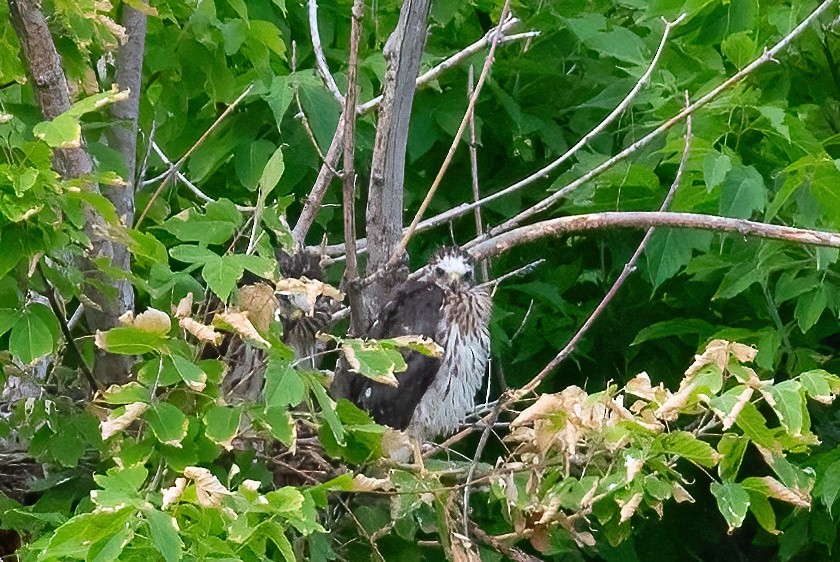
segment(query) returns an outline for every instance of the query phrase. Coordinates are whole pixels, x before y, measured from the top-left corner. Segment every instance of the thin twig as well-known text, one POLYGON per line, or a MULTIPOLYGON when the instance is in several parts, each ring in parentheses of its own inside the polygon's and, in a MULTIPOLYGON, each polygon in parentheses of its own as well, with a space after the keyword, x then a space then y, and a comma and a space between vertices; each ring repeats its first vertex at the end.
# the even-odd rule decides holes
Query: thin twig
MULTIPOLYGON (((515 392, 514 396, 523 396, 535 390, 542 380, 573 352, 579 342, 612 300, 628 278, 636 269, 638 261, 648 244, 654 232, 654 228, 650 227, 646 232, 636 250, 604 297, 580 328, 561 351, 530 381, 515 392)), ((688 160, 692 130, 692 121, 690 115, 686 119, 686 130, 682 157, 673 181, 667 194, 660 207, 660 212, 666 211, 672 201, 681 181, 688 160)), ((685 97, 686 106, 690 103, 687 91, 685 97)))
MULTIPOLYGON (((388 262, 388 266, 394 266, 398 263, 426 209, 439 186, 453 158, 469 120, 493 62, 496 48, 502 33, 500 25, 499 28, 493 36, 488 54, 474 91, 469 101, 467 109, 451 144, 443 163, 418 210, 403 237, 398 247, 388 262)), ((506 21, 510 8, 510 0, 506 0, 500 16, 500 22, 506 21)))
POLYGON ((57 301, 54 290, 46 276, 39 260, 36 264, 36 268, 45 286, 45 295, 55 316, 57 317, 60 328, 69 348, 72 349, 78 360, 80 369, 91 388, 95 392, 102 389, 88 366, 71 333, 63 312, 57 301))
POLYGON ((354 164, 357 86, 357 76, 358 54, 364 5, 362 0, 354 0, 352 10, 351 39, 348 74, 348 84, 343 113, 345 124, 344 132, 343 175, 344 235, 347 246, 346 265, 344 276, 346 290, 350 301, 351 317, 351 334, 357 334, 361 332, 362 297, 360 288, 357 282, 359 277, 356 247, 355 197, 356 193, 356 178, 354 164))
POLYGON ((316 60, 316 67, 327 88, 341 105, 344 105, 344 97, 339 90, 337 85, 328 67, 321 42, 318 25, 317 4, 317 0, 308 0, 308 17, 313 49, 316 60))
MULTIPOLYGON (((333 175, 340 175, 338 171, 328 162, 316 139, 308 118, 302 106, 299 90, 299 81, 295 78, 292 82, 294 100, 298 111, 295 116, 301 123, 322 164, 328 167, 333 175)), ((295 77, 297 71, 296 62, 296 42, 292 40, 292 51, 291 64, 292 76, 295 77)))
MULTIPOLYGON (((470 140, 469 151, 473 198, 474 202, 480 200, 480 192, 478 176, 477 147, 476 138, 475 113, 474 108, 469 115, 470 140)), ((474 215, 476 230, 476 236, 482 236, 484 232, 482 217, 480 206, 474 209, 474 215)), ((474 67, 470 65, 468 72, 467 97, 471 98, 474 92, 474 67)), ((479 279, 482 283, 489 279, 488 263, 487 259, 480 262, 479 279)))
POLYGON ((469 537, 470 522, 469 515, 469 503, 471 491, 471 483, 477 466, 493 426, 497 419, 504 401, 500 399, 496 404, 490 415, 489 419, 484 423, 486 424, 481 436, 467 473, 463 493, 463 532, 464 536, 469 537))
POLYGON ((157 189, 152 196, 135 224, 135 228, 139 228, 156 198, 158 197, 164 188, 184 163, 204 142, 209 136, 218 126, 252 90, 254 84, 251 84, 231 103, 213 123, 179 160, 170 166, 167 174, 157 189))
MULTIPOLYGON (((191 182, 180 170, 176 170, 176 178, 180 181, 201 200, 207 203, 215 202, 215 200, 207 195, 191 182)), ((170 171, 173 164, 156 142, 152 141, 150 146, 166 165, 170 166, 170 171)), ((154 178, 141 182, 145 185, 152 184, 171 173, 168 169, 162 174, 154 178)), ((249 206, 235 205, 237 209, 242 212, 253 212, 256 207, 249 206)))
POLYGON ((542 258, 503 275, 495 279, 491 280, 479 285, 481 287, 493 287, 492 291, 495 295, 496 288, 503 282, 513 277, 527 275, 537 267, 546 261, 542 258))

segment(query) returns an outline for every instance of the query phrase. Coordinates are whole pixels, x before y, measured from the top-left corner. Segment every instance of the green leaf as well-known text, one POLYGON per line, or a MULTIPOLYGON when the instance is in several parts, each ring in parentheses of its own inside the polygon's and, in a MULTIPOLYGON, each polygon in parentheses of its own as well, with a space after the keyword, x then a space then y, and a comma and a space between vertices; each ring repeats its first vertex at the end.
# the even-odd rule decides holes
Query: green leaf
POLYGON ((710 486, 711 493, 715 496, 718 508, 723 515, 729 527, 730 532, 736 528, 740 527, 744 520, 750 504, 750 495, 741 485, 733 482, 712 482, 710 486))
POLYGON ((761 527, 769 533, 774 534, 780 533, 776 528, 776 518, 772 507, 766 495, 756 492, 748 491, 750 500, 749 509, 754 516, 761 527))
POLYGON ((177 354, 171 354, 171 360, 180 377, 190 389, 200 392, 205 388, 207 376, 199 367, 177 354))
POLYGON ((647 326, 638 332, 631 345, 638 345, 645 342, 657 340, 669 337, 696 336, 693 338, 686 338, 687 340, 694 341, 707 339, 709 335, 713 334, 715 330, 714 326, 704 320, 687 318, 673 318, 647 326))
POLYGON ((809 431, 809 421, 806 417, 805 400, 804 392, 800 383, 795 380, 788 380, 772 385, 769 390, 776 404, 771 404, 781 423, 792 436, 801 436, 804 429, 809 431))
POLYGON ((135 381, 132 381, 124 385, 113 385, 107 388, 103 394, 103 400, 109 404, 123 405, 138 402, 150 403, 151 399, 151 394, 150 389, 135 381))
POLYGON ((275 407, 271 406, 266 408, 262 416, 262 421, 268 425, 272 436, 280 441, 288 447, 293 447, 296 437, 295 430, 295 425, 290 413, 286 407, 275 407))
POLYGON ((707 251, 714 235, 710 232, 670 229, 659 229, 654 232, 645 251, 648 268, 648 276, 654 287, 660 286, 663 282, 677 274, 690 261, 695 250, 700 251, 707 251))
POLYGON ((133 521, 136 510, 130 506, 116 511, 106 511, 95 513, 87 513, 75 516, 55 530, 49 540, 47 548, 39 559, 47 559, 44 555, 48 555, 49 559, 58 559, 66 557, 80 559, 84 559, 92 545, 104 539, 108 540, 115 535, 119 534, 126 528, 135 525, 133 521))
POLYGON ((236 285, 236 282, 241 278, 244 272, 244 268, 235 256, 229 255, 206 261, 202 271, 202 276, 206 282, 208 287, 225 303, 236 285))
POLYGON ((266 164, 259 181, 259 187, 263 193, 263 197, 274 189, 284 173, 285 166, 282 147, 278 147, 266 164))
POLYGON ((407 366, 401 353, 390 346, 383 346, 380 342, 351 339, 342 340, 341 350, 351 370, 378 382, 396 386, 396 380, 394 373, 406 370, 407 366))
POLYGON ((720 439, 717 449, 721 456, 718 468, 718 473, 721 479, 726 480, 734 480, 737 476, 745 454, 749 440, 745 437, 732 433, 726 433, 720 439))
POLYGON ((282 527, 273 521, 265 521, 258 526, 258 530, 270 539, 275 545, 282 555, 286 562, 296 562, 296 558, 291 544, 285 535, 282 527))
POLYGON ((837 460, 826 468, 822 476, 822 500, 830 515, 834 505, 840 492, 840 460, 837 460))
POLYGON ((704 181, 708 192, 710 192, 724 181, 727 174, 732 168, 732 162, 728 155, 712 150, 707 153, 704 159, 703 170, 704 181))
POLYGON ((763 178, 755 168, 738 166, 729 171, 723 183, 720 201, 719 211, 722 216, 745 219, 750 217, 754 211, 762 211, 765 204, 765 191, 763 178))
POLYGON ((825 289, 818 287, 812 291, 798 298, 794 314, 798 325, 802 333, 806 333, 817 323, 828 304, 825 289))
POLYGON ((266 366, 264 392, 266 406, 270 408, 283 408, 288 406, 295 407, 303 401, 306 391, 306 384, 298 373, 289 362, 271 359, 266 366))
POLYGON ((208 409, 203 418, 206 428, 205 434, 212 441, 223 446, 229 450, 231 447, 231 442, 238 433, 241 417, 241 408, 216 405, 213 405, 208 409))
POLYGON ((173 446, 177 448, 181 448, 181 442, 187 434, 188 425, 188 421, 184 413, 175 406, 164 402, 155 405, 144 413, 143 417, 160 443, 173 446))
POLYGON ((198 209, 191 209, 185 210, 170 218, 159 227, 173 235, 183 242, 196 242, 207 245, 223 244, 231 238, 243 222, 242 216, 233 203, 224 199, 206 204, 203 215, 198 209))
POLYGON ((22 314, 12 328, 9 340, 9 351, 26 364, 31 364, 40 358, 52 352, 55 346, 56 340, 55 334, 58 330, 58 322, 50 308, 40 303, 30 303, 24 310, 22 314))
POLYGON ((181 560, 183 551, 183 543, 179 535, 179 529, 176 521, 172 516, 152 508, 143 509, 143 514, 148 525, 152 541, 156 549, 164 558, 168 562, 174 562, 181 560))
POLYGON ((798 378, 809 397, 824 403, 831 403, 840 389, 840 377, 821 369, 817 369, 801 373, 798 378))
POLYGON ((96 345, 110 353, 125 355, 140 355, 151 352, 162 352, 166 349, 167 335, 159 332, 153 332, 131 326, 115 327, 105 332, 98 332, 96 336, 96 345))
POLYGON ((345 443, 345 430, 335 411, 335 402, 327 395, 326 391, 319 381, 308 375, 307 382, 309 387, 313 393, 321 409, 322 415, 335 439, 338 444, 343 446, 345 443))
POLYGON ((172 258, 187 264, 203 264, 220 259, 220 256, 214 252, 204 247, 188 244, 173 247, 169 250, 169 254, 172 258))
POLYGON ((654 442, 655 446, 658 445, 662 452, 678 455, 696 464, 706 467, 712 467, 717 463, 718 455, 712 447, 707 443, 699 439, 691 433, 683 431, 677 431, 658 436, 654 442))
POLYGON ((721 46, 721 50, 725 57, 731 61, 735 66, 739 70, 743 68, 755 58, 757 54, 757 48, 752 38, 753 30, 749 30, 732 34, 722 41, 721 46))

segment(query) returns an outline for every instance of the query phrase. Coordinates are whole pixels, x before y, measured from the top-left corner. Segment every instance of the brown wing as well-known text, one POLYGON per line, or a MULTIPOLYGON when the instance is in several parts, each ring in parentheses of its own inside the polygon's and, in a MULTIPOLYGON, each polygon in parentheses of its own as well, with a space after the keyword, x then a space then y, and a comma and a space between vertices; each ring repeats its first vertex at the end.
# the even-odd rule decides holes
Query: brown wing
MULTIPOLYGON (((426 356, 418 352, 404 352, 407 370, 396 374, 399 385, 394 387, 373 381, 360 375, 354 375, 351 384, 351 400, 370 413, 376 422, 398 429, 404 429, 408 426, 415 408, 431 384, 440 366, 440 359, 426 356)), ((409 282, 383 309, 379 317, 366 335, 371 338, 382 339, 407 335, 420 335, 437 340, 443 295, 442 289, 434 284, 423 282, 409 282)))

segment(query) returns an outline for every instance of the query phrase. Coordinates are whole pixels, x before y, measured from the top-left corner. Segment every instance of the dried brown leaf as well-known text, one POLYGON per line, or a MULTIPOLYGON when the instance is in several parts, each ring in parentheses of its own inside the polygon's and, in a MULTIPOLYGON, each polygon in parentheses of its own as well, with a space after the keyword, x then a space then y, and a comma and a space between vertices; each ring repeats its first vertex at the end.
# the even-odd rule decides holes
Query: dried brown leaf
POLYGON ((344 293, 332 286, 317 280, 312 280, 305 277, 299 278, 285 278, 280 280, 276 286, 276 292, 285 295, 304 295, 306 303, 306 314, 312 315, 315 305, 317 297, 321 295, 328 297, 339 302, 343 301, 344 297, 344 293))
POLYGON ((125 411, 120 415, 114 418, 110 418, 100 423, 100 427, 103 441, 128 427, 133 422, 150 406, 143 402, 135 402, 125 406, 125 411))
POLYGON ((210 343, 215 346, 220 345, 224 337, 224 334, 218 332, 211 326, 203 324, 189 317, 184 317, 179 319, 179 325, 200 341, 210 343))
POLYGON ((199 504, 204 507, 219 507, 223 496, 231 493, 226 487, 222 485, 216 477, 206 468, 190 466, 184 469, 184 476, 194 481, 196 489, 196 493, 199 504))
POLYGON ((269 285, 265 283, 257 283, 252 285, 247 285, 239 288, 236 294, 236 304, 239 309, 248 313, 248 317, 252 324, 261 332, 267 332, 271 322, 275 317, 279 305, 273 288, 269 285))
POLYGON ((215 314, 213 324, 217 326, 217 319, 230 326, 238 335, 244 339, 256 342, 270 348, 271 344, 261 336, 249 319, 247 312, 235 311, 228 311, 215 314))
POLYGON ((640 492, 636 492, 631 498, 625 502, 617 499, 617 502, 621 508, 620 511, 620 522, 624 522, 630 519, 636 511, 640 504, 643 498, 643 494, 640 492))
POLYGON ((177 306, 174 314, 177 318, 181 319, 186 317, 190 315, 192 309, 194 297, 192 292, 190 292, 180 300, 177 306))
POLYGON ((162 490, 162 502, 161 509, 164 510, 171 505, 179 500, 186 486, 187 481, 186 478, 180 477, 175 480, 174 486, 162 490))

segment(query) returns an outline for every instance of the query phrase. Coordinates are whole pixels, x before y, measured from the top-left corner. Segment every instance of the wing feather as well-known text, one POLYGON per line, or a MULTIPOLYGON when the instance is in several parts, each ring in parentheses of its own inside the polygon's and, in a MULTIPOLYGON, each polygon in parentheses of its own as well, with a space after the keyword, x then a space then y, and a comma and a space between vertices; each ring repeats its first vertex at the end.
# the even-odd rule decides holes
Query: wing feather
MULTIPOLYGON (((407 364, 407 370, 396 374, 399 385, 395 387, 376 382, 361 376, 355 376, 351 384, 351 399, 360 407, 370 412, 377 423, 388 425, 397 429, 404 429, 409 425, 416 406, 431 384, 442 360, 413 351, 404 351, 403 355, 407 364)), ((439 329, 444 295, 441 288, 429 282, 408 282, 384 308, 366 336, 376 339, 382 339, 407 335, 419 335, 431 338, 440 343, 439 329)))

